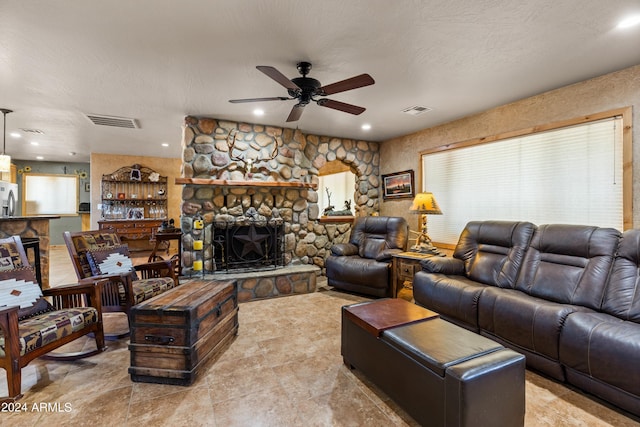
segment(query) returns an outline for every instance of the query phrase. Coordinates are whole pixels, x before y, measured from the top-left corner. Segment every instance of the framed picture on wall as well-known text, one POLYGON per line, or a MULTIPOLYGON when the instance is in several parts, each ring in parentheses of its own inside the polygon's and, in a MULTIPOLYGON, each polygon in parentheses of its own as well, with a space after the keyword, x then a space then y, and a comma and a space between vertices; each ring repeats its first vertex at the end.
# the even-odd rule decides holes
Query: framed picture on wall
POLYGON ((383 183, 383 198, 386 200, 390 199, 413 198, 415 194, 414 177, 414 170, 408 170, 406 171, 398 172, 386 175, 382 175, 383 183))

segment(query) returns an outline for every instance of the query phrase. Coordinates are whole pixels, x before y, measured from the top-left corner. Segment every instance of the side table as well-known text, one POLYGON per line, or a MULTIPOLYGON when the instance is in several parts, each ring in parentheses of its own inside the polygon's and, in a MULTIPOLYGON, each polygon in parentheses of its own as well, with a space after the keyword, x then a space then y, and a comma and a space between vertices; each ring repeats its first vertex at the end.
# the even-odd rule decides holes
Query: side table
POLYGON ((420 260, 436 256, 431 253, 409 252, 403 252, 393 255, 392 266, 392 297, 397 299, 398 292, 404 287, 412 290, 413 277, 415 273, 421 270, 420 260))

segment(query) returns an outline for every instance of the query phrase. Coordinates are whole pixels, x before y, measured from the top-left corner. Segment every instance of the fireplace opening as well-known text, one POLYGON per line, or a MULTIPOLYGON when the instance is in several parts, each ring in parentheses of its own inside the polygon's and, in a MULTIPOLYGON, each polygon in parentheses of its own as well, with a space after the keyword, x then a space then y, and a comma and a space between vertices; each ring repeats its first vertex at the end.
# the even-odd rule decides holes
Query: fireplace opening
POLYGON ((282 221, 270 220, 251 220, 238 223, 225 221, 221 222, 214 222, 214 231, 212 240, 214 268, 215 272, 227 272, 231 270, 253 271, 263 269, 280 267, 284 265, 284 227, 282 221))

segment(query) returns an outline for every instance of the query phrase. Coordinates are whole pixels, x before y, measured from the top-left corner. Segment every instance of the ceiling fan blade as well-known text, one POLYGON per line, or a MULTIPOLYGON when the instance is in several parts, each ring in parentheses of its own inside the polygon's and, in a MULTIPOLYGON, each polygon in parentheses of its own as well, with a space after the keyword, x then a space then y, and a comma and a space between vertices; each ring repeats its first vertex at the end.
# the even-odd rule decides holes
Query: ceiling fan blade
POLYGON ((280 97, 267 97, 265 98, 255 98, 241 99, 237 99, 229 100, 229 102, 234 103, 242 103, 255 102, 268 101, 285 100, 289 100, 294 98, 280 97))
POLYGON ((367 109, 355 105, 349 104, 343 102, 327 99, 321 99, 317 101, 318 105, 329 108, 345 112, 356 115, 363 113, 367 109))
POLYGON ((301 104, 296 104, 292 109, 286 121, 289 122, 298 121, 300 118, 304 110, 305 105, 301 104))
POLYGON ((296 91, 301 91, 301 88, 294 83, 275 68, 270 66, 256 66, 257 69, 289 90, 296 91))
POLYGON ((374 84, 375 82, 371 76, 367 74, 363 74, 321 87, 320 90, 324 95, 329 95, 350 90, 374 84))

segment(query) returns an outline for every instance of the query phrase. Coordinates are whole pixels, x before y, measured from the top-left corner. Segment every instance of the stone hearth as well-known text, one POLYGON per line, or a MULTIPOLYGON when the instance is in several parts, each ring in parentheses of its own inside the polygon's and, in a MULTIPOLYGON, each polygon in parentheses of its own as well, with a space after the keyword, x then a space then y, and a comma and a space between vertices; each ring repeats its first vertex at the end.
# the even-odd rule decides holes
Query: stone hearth
MULTIPOLYGON (((271 269, 249 272, 234 272, 226 273, 204 274, 204 279, 215 280, 236 280, 238 285, 238 298, 239 302, 245 302, 255 300, 301 294, 316 292, 316 276, 320 273, 320 268, 312 265, 299 265, 275 269, 271 269)), ((199 275, 193 274, 193 278, 199 277, 199 275)))

